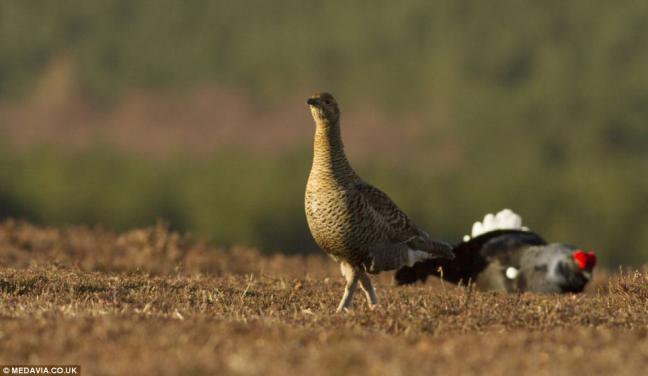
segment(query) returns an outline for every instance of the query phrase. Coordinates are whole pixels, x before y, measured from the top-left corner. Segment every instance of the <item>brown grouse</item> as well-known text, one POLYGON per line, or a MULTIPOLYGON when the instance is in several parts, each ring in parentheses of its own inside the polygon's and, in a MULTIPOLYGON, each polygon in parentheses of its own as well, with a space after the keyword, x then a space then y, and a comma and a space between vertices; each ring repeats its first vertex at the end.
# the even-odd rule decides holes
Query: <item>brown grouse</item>
POLYGON ((359 281, 366 294, 369 305, 373 307, 378 301, 370 279, 366 274, 396 269, 423 260, 437 258, 453 259, 452 247, 443 242, 433 240, 413 223, 407 215, 398 208, 386 194, 362 180, 351 167, 344 153, 340 129, 340 111, 332 94, 322 93, 313 96, 307 100, 316 125, 314 144, 314 158, 305 193, 305 209, 309 228, 316 242, 324 251, 341 264, 341 270, 346 282, 344 294, 337 308, 338 312, 351 306, 352 298, 359 281))

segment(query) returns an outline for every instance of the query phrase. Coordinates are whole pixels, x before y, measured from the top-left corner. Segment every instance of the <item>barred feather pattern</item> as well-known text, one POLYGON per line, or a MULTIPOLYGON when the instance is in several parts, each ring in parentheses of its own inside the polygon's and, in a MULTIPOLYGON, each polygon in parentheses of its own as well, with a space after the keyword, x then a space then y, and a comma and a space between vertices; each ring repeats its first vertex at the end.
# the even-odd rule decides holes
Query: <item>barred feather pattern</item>
POLYGON ((339 120, 339 115, 334 117, 335 121, 328 121, 313 114, 317 124, 314 143, 314 158, 305 193, 305 209, 309 228, 317 244, 326 252, 337 260, 346 262, 355 267, 363 266, 369 273, 395 269, 405 264, 408 260, 409 250, 414 249, 450 252, 450 246, 445 243, 431 240, 427 234, 419 229, 403 211, 399 209, 385 193, 365 182, 357 175, 348 162, 342 142, 339 120))

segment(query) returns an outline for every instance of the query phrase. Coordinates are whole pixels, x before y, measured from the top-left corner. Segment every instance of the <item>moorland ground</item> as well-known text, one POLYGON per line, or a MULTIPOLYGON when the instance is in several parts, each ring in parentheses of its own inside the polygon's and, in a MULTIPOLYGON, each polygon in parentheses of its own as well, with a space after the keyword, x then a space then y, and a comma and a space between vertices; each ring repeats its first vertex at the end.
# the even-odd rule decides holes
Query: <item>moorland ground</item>
POLYGON ((389 273, 376 278, 381 305, 370 311, 358 295, 354 311, 338 315, 333 314, 343 283, 336 265, 322 256, 261 256, 257 251, 245 248, 217 249, 195 239, 170 232, 163 225, 117 234, 97 228, 45 228, 8 220, 0 227, 0 364, 80 364, 84 375, 151 374, 171 375, 180 374, 388 374, 595 374, 638 375, 648 367, 648 269, 600 271, 583 295, 551 295, 486 293, 432 281, 424 285, 399 288, 392 286, 389 273))

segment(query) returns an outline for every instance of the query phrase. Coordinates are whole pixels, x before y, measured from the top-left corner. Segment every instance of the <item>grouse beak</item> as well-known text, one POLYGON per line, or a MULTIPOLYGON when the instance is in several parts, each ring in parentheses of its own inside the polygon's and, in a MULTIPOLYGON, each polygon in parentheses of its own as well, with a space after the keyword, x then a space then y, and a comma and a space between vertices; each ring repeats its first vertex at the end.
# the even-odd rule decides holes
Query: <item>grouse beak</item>
POLYGON ((316 106, 320 103, 319 102, 317 98, 310 98, 306 101, 306 105, 307 104, 311 106, 316 106))

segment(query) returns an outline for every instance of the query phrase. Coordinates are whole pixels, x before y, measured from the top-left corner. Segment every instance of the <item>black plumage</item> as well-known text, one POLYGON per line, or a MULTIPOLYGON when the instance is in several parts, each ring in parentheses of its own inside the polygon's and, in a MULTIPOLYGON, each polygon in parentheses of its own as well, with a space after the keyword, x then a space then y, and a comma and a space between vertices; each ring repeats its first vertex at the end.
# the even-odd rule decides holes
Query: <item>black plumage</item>
POLYGON ((456 256, 455 260, 427 260, 399 269, 395 276, 396 283, 400 285, 424 281, 431 275, 439 277, 446 281, 458 284, 474 283, 479 289, 513 292, 531 291, 536 292, 581 292, 591 277, 596 258, 593 253, 587 253, 573 246, 560 243, 549 244, 539 235, 533 232, 514 229, 499 229, 484 233, 456 245, 453 250, 456 256))

